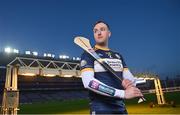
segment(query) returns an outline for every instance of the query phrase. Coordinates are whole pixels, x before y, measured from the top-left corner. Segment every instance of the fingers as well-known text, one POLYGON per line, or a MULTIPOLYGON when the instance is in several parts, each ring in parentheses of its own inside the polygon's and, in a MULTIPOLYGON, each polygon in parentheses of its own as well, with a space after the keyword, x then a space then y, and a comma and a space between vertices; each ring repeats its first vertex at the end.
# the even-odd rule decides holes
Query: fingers
POLYGON ((135 97, 142 97, 143 95, 139 93, 138 94, 134 94, 135 97))
POLYGON ((143 95, 139 89, 134 87, 132 87, 133 89, 133 94, 137 97, 142 97, 143 95))
POLYGON ((135 87, 130 87, 126 89, 125 92, 125 98, 128 99, 129 99, 137 97, 143 97, 143 95, 139 89, 135 87))
POLYGON ((126 88, 134 86, 132 81, 128 80, 129 79, 124 79, 122 82, 123 87, 126 89, 126 88))
POLYGON ((132 87, 133 85, 133 83, 132 82, 128 82, 126 86, 127 87, 132 87))
POLYGON ((135 96, 138 97, 142 97, 143 95, 140 90, 138 91, 134 91, 135 96))

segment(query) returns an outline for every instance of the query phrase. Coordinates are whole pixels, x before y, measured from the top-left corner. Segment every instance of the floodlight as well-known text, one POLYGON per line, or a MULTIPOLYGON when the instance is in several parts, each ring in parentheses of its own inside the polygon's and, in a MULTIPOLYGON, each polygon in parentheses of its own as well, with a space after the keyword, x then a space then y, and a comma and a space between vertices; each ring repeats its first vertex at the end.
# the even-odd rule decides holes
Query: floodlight
POLYGON ((48 52, 47 57, 51 57, 51 54, 49 53, 48 52))
POLYGON ((62 58, 65 59, 66 57, 66 55, 62 55, 62 58))
POLYGON ((46 55, 48 54, 44 53, 44 57, 48 56, 46 55))
POLYGON ((59 56, 60 60, 62 57, 60 54, 59 56))
POLYGON ((76 59, 77 60, 81 60, 78 56, 76 59))
POLYGON ((25 51, 26 56, 27 55, 30 55, 32 53, 29 51, 25 51))
POLYGON ((24 73, 20 75, 27 76, 35 76, 37 74, 31 73, 24 73))
POLYGON ((13 53, 19 53, 19 50, 15 49, 13 49, 13 53))
POLYGON ((52 58, 56 57, 54 56, 56 55, 52 54, 52 58))
POLYGON ((76 60, 76 58, 74 57, 71 59, 76 60))
POLYGON ((31 53, 35 56, 38 56, 38 52, 35 51, 31 53))
POLYGON ((44 76, 49 77, 53 77, 57 75, 53 74, 44 74, 44 76))
POLYGON ((7 47, 3 50, 7 53, 11 53, 12 49, 9 47, 7 47))
POLYGON ((63 75, 63 77, 73 77, 73 75, 63 75))

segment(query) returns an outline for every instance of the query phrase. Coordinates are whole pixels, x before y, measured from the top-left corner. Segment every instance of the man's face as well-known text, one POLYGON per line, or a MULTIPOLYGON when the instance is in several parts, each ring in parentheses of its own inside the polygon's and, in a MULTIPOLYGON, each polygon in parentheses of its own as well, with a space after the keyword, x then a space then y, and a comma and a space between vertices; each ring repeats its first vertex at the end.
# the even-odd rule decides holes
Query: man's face
POLYGON ((94 32, 94 37, 97 45, 98 44, 106 44, 107 43, 109 38, 111 34, 111 33, 108 28, 106 24, 102 23, 97 23, 99 24, 96 24, 93 30, 94 32))

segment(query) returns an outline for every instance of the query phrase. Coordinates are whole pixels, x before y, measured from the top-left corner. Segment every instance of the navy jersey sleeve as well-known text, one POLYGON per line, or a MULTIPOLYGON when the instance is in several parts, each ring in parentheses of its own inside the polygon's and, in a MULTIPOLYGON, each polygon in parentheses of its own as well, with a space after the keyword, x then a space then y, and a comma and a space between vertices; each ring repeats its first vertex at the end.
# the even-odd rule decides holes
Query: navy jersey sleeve
POLYGON ((85 69, 86 68, 92 68, 93 70, 94 66, 94 60, 91 56, 91 55, 86 52, 84 52, 81 56, 81 60, 80 64, 81 70, 85 69))
POLYGON ((119 54, 122 62, 123 68, 128 68, 126 64, 122 55, 120 54, 119 54))

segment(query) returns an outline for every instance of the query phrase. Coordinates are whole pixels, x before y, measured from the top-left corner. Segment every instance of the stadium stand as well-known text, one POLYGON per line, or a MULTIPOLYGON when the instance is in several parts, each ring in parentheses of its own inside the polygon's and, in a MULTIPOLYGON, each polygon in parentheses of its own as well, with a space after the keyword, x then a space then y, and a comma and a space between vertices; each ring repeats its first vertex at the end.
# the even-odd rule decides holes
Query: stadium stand
MULTIPOLYGON (((83 87, 82 83, 81 78, 75 77, 60 77, 58 76, 54 77, 34 76, 26 76, 18 75, 18 88, 20 92, 20 103, 25 103, 42 102, 52 100, 63 100, 81 98, 85 98, 87 97, 87 93, 83 87)), ((14 54, 10 54, 0 53, 0 98, 0 102, 2 102, 2 96, 5 82, 6 70, 6 65, 10 63, 11 61, 15 59, 16 56, 19 56, 29 58, 34 58, 50 60, 54 60, 58 61, 63 59, 53 59, 41 57, 28 56, 24 55, 14 54)), ((64 61, 76 63, 80 63, 78 61, 70 60, 62 60, 64 61)))
MULTIPOLYGON (((18 78, 18 88, 20 92, 20 103, 24 103, 43 102, 53 100, 63 100, 72 99, 87 98, 88 93, 87 92, 83 87, 82 83, 81 78, 75 77, 57 77, 59 76, 53 77, 33 76, 25 76, 19 75, 18 78)), ((17 54, 10 54, 0 53, 0 101, 0 105, 2 101, 2 96, 4 87, 6 72, 6 65, 9 63, 18 56, 29 58, 34 58, 50 60, 56 60, 58 61, 62 59, 53 59, 41 57, 29 56, 17 54)), ((176 87, 172 90, 180 90, 180 77, 177 77, 173 79, 169 79, 161 80, 161 84, 163 89, 163 91, 170 91, 172 87, 176 87)), ((153 81, 147 81, 146 84, 138 85, 138 86, 143 92, 144 93, 148 93, 152 91, 150 90, 154 90, 154 85, 153 81)), ((67 60, 63 60, 66 61, 72 62, 76 63, 79 63, 79 61, 67 60)))

